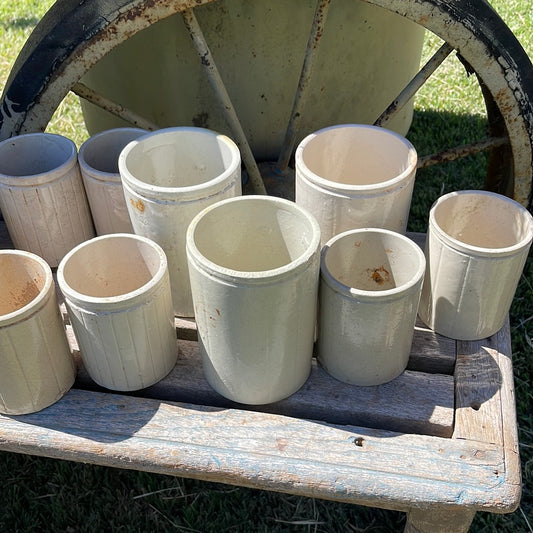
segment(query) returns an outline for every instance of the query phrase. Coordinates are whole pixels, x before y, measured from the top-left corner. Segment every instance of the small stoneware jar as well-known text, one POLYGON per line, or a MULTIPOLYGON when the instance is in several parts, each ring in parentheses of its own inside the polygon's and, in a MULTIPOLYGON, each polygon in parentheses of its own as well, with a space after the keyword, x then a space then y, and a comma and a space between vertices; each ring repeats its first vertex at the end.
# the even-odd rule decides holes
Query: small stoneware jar
POLYGON ((371 228, 343 232, 331 240, 322 248, 317 351, 318 359, 327 372, 340 381, 362 386, 379 385, 394 379, 404 371, 408 363, 422 284, 425 270, 425 259, 422 250, 412 241, 403 235, 387 230, 371 228))
POLYGON ((6 414, 25 414, 39 411, 60 399, 71 387, 75 378, 75 367, 57 302, 54 281, 50 267, 43 259, 29 252, 14 250, 0 250, 0 412, 6 414))
POLYGON ((278 198, 263 196, 246 196, 222 201, 203 210, 192 222, 187 233, 187 253, 199 340, 205 376, 213 388, 227 398, 244 404, 265 404, 280 400, 294 393, 304 384, 310 374, 316 318, 320 232, 316 220, 306 211, 292 202, 278 198))
POLYGON ((442 335, 461 340, 479 340, 495 334, 503 325, 510 308, 533 238, 533 218, 528 210, 513 200, 495 193, 474 190, 453 192, 439 198, 430 210, 428 232, 425 251, 428 264, 428 270, 422 292, 419 314, 424 323, 442 335))
POLYGON ((80 146, 78 157, 81 172, 91 211, 97 235, 133 232, 126 204, 118 167, 118 158, 123 148, 131 141, 148 132, 138 128, 116 128, 99 132, 88 139, 80 146))
POLYGON ((64 295, 71 322, 80 350, 83 362, 89 374, 96 383, 112 390, 131 391, 148 387, 165 377, 174 367, 178 352, 166 257, 161 247, 148 239, 131 234, 111 234, 98 237, 81 244, 68 253, 59 265, 57 275, 59 285, 64 295))
POLYGON ((41 257, 52 267, 56 267, 61 259, 71 248, 95 235, 92 219, 78 163, 76 146, 72 140, 59 135, 47 133, 31 133, 7 139, 0 143, 0 209, 3 215, 12 241, 16 248, 32 252, 41 257))
POLYGON ((190 127, 178 127, 159 130, 141 137, 126 146, 119 157, 119 167, 130 217, 135 233, 149 238, 159 244, 165 251, 168 261, 174 311, 177 316, 194 316, 185 249, 186 230, 194 216, 206 207, 223 199, 241 195, 241 161, 239 149, 233 141, 227 137, 207 129, 190 127))
POLYGON ((303 139, 295 152, 295 193, 296 203, 309 210, 319 222, 323 245, 334 236, 347 230, 369 227, 383 228, 403 233, 407 224, 416 172, 417 154, 412 144, 402 136, 385 128, 359 124, 344 124, 321 129, 303 139))

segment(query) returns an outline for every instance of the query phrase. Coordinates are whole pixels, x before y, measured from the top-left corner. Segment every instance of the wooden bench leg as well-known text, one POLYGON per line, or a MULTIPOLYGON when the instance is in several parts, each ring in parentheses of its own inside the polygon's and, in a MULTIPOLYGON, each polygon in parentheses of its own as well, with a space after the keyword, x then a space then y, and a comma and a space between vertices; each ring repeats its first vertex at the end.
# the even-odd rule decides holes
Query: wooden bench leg
POLYGON ((429 510, 417 509, 411 509, 407 514, 407 520, 404 533, 466 533, 470 526, 475 515, 475 511, 469 510, 443 510, 433 509, 429 510))

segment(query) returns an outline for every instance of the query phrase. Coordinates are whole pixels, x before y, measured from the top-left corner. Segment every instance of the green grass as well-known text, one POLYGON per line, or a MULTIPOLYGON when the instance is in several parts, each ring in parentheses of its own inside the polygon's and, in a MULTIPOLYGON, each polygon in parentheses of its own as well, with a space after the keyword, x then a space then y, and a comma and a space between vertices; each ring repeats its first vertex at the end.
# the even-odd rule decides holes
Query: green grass
MULTIPOLYGON (((165 476, 79 464, 2 452, 0 456, 0 531, 203 531, 333 532, 356 531, 390 532, 402 530, 405 518, 399 513, 165 476)), ((533 357, 533 271, 531 257, 522 276, 511 311, 517 409, 524 488, 520 509, 510 515, 477 514, 471 532, 528 532, 533 524, 533 357)), ((474 80, 465 76, 458 60, 446 62, 417 97, 415 118, 409 136, 422 154, 483 136, 486 124, 481 96, 474 80)), ((409 227, 413 230, 425 231, 429 207, 438 196, 453 189, 478 188, 482 186, 485 156, 478 156, 426 170, 418 175, 409 227)), ((16 56, 32 28, 51 4, 53 0, 18 0, 0 3, 0 88, 4 84, 16 56)), ((533 57, 533 13, 527 0, 493 0, 493 4, 533 57)), ((79 145, 87 136, 77 101, 74 97, 68 97, 54 116, 48 130, 69 136, 79 145)), ((427 56, 438 40, 428 41, 427 56)))

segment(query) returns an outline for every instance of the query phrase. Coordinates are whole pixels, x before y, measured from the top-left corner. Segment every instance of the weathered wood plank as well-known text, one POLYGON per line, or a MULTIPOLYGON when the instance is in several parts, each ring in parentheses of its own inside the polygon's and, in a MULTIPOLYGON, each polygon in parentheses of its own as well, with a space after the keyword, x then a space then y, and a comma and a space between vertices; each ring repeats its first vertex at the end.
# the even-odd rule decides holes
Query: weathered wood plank
POLYGON ((437 373, 449 375, 453 375, 456 358, 456 340, 441 336, 432 331, 419 320, 418 320, 415 328, 408 367, 408 369, 428 373, 437 373))
MULTIPOLYGON (((305 385, 296 393, 283 401, 261 406, 246 406, 247 409, 323 421, 336 424, 350 424, 404 432, 450 437, 453 431, 454 409, 454 385, 453 376, 407 371, 389 383, 374 387, 358 387, 342 383, 331 377, 314 360, 311 374, 305 385)), ((228 408, 244 408, 240 404, 227 400, 212 389, 204 377, 197 342, 179 340, 180 355, 176 365, 170 374, 158 383, 142 391, 134 392, 138 396, 228 408)), ((96 385, 87 374, 80 360, 76 387, 92 390, 103 390, 96 385)))
POLYGON ((0 416, 0 449, 124 468, 136 469, 336 500, 402 510, 412 507, 461 507, 502 512, 506 510, 505 485, 501 479, 502 457, 500 448, 492 444, 395 433, 352 426, 338 426, 277 415, 234 409, 221 409, 73 389, 59 402, 37 414, 15 417, 0 416))
POLYGON ((461 439, 476 440, 495 444, 501 447, 504 455, 504 472, 501 472, 509 486, 514 488, 515 508, 519 504, 521 489, 521 479, 512 360, 512 356, 509 320, 496 335, 484 340, 473 342, 458 342, 458 352, 455 376, 456 386, 456 419, 453 439, 461 439))
POLYGON ((500 405, 501 399, 500 394, 503 378, 499 364, 497 351, 492 348, 487 341, 478 341, 476 342, 458 342, 458 354, 455 373, 456 387, 456 422, 454 438, 464 438, 480 440, 499 444, 503 441, 502 432, 502 418, 500 405))
POLYGON ((0 249, 9 249, 13 248, 12 242, 11 240, 4 220, 0 219, 0 249))

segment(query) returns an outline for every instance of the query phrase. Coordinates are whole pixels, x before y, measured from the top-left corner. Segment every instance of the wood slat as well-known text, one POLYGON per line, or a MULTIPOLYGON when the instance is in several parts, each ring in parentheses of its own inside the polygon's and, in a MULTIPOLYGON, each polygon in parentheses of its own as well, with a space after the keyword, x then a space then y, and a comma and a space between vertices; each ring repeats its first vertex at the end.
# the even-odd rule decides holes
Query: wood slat
POLYGON ((349 502, 403 510, 415 506, 462 507, 504 512, 508 505, 506 486, 501 480, 502 460, 501 450, 497 445, 417 435, 409 435, 350 426, 339 426, 278 415, 235 409, 224 409, 87 391, 72 390, 59 402, 37 414, 15 417, 0 416, 0 449, 116 467, 142 470, 349 502))
MULTIPOLYGON (((283 401, 261 406, 246 406, 247 409, 324 421, 336 424, 349 424, 405 432, 450 437, 453 431, 454 411, 454 376, 408 371, 389 383, 373 387, 357 387, 339 382, 325 373, 317 363, 313 360, 312 372, 306 383, 299 391, 283 401)), ((227 408, 240 408, 244 407, 221 396, 210 387, 204 376, 197 342, 178 340, 180 355, 173 371, 165 378, 149 388, 133 393, 138 396, 227 408)), ((76 387, 91 390, 104 390, 95 384, 85 370, 79 357, 76 387)), ((68 326, 70 344, 76 352, 77 346, 71 331, 68 326)))
POLYGON ((5 224, 5 221, 0 219, 0 249, 12 249, 13 247, 7 228, 5 224))
MULTIPOLYGON (((431 330, 418 319, 415 328, 408 367, 409 370, 431 373, 436 373, 452 375, 454 371, 456 354, 456 341, 437 334, 431 330)), ((175 322, 178 339, 197 341, 197 331, 194 319, 187 319, 176 317, 175 322)))
POLYGON ((455 375, 456 389, 456 419, 453 438, 494 443, 500 447, 504 456, 504 471, 497 472, 505 479, 510 489, 514 489, 516 506, 518 506, 521 492, 521 477, 512 360, 510 328, 508 319, 503 328, 495 335, 487 339, 471 342, 459 341, 455 375))

